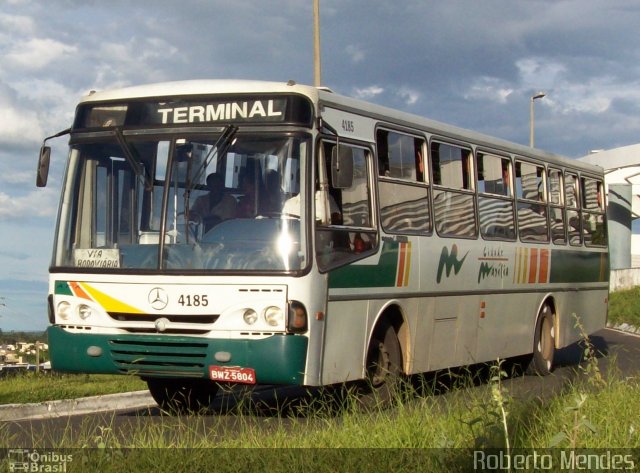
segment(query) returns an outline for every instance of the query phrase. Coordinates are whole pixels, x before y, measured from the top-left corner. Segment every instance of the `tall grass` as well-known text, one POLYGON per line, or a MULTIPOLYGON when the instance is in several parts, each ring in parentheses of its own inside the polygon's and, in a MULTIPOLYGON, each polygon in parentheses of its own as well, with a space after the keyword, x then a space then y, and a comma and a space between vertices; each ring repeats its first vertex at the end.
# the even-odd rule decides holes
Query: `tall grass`
MULTIPOLYGON (((74 448, 73 453, 84 456, 83 471, 152 471, 156 470, 199 471, 215 467, 217 471, 246 471, 252 469, 275 471, 305 471, 313 465, 315 471, 366 471, 365 465, 372 471, 429 471, 433 468, 468 469, 472 449, 480 448, 505 448, 506 438, 511 449, 543 449, 548 447, 577 448, 640 448, 640 379, 624 378, 614 373, 609 375, 604 384, 595 385, 586 373, 569 384, 560 395, 544 399, 515 398, 495 376, 479 387, 472 387, 473 379, 463 380, 445 394, 435 394, 432 386, 417 386, 408 383, 400 389, 391 406, 370 408, 363 407, 359 397, 351 394, 335 399, 321 397, 277 415, 267 415, 257 406, 244 404, 226 416, 175 417, 163 416, 131 418, 123 429, 121 421, 112 416, 63 429, 62 439, 58 433, 29 433, 32 448, 74 448)), ((0 430, 0 447, 11 447, 22 440, 3 426, 0 430)))

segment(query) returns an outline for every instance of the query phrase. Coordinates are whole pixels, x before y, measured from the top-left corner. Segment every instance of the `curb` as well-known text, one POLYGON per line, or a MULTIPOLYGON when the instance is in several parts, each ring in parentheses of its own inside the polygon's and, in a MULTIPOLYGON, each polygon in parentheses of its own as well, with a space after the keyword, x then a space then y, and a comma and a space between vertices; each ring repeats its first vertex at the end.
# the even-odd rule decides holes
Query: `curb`
POLYGON ((0 422, 34 419, 51 418, 123 409, 137 409, 155 406, 155 402, 147 390, 124 393, 94 396, 76 399, 47 401, 39 403, 23 404, 8 404, 0 406, 0 422))
POLYGON ((640 334, 640 328, 626 323, 618 324, 607 323, 606 328, 609 328, 617 330, 628 333, 636 334, 640 334))

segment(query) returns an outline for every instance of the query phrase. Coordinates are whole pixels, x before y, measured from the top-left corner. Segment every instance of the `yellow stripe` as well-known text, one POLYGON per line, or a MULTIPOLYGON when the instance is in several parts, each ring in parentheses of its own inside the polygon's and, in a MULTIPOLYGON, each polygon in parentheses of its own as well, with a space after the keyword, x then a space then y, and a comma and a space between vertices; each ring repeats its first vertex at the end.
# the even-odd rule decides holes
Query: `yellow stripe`
POLYGON ((85 283, 80 283, 81 287, 92 296, 94 300, 104 308, 108 312, 143 314, 144 312, 134 307, 124 303, 92 287, 85 283))
POLYGON ((521 267, 520 265, 519 283, 525 283, 527 280, 528 267, 529 257, 529 252, 528 248, 521 248, 520 261, 521 267))
POLYGON ((407 245, 406 259, 405 266, 405 271, 403 285, 405 287, 409 285, 409 280, 411 264, 411 242, 408 242, 407 245))

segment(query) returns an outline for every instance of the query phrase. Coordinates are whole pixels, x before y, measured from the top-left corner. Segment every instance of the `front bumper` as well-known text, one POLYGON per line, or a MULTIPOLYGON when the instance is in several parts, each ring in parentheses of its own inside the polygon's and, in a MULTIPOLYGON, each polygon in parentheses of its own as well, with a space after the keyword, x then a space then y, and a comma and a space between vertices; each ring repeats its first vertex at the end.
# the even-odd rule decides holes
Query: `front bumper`
POLYGON ((275 335, 262 339, 212 339, 196 337, 152 335, 70 333, 57 326, 50 326, 47 330, 52 368, 58 371, 80 373, 128 374, 145 377, 186 378, 208 378, 210 365, 252 367, 256 373, 256 382, 260 384, 303 384, 308 341, 307 337, 292 335, 275 335), (216 361, 216 354, 224 353, 223 359, 229 357, 228 361, 216 361))

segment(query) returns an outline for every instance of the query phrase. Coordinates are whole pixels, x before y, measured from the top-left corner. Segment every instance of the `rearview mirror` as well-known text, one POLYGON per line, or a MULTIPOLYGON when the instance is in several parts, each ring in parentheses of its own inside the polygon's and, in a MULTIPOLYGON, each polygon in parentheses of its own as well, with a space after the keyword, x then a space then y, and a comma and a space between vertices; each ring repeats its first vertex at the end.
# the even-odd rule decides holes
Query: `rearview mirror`
POLYGON ((46 187, 48 177, 50 160, 51 148, 43 145, 40 150, 37 172, 36 185, 38 187, 46 187))
POLYGON ((351 188, 353 181, 353 170, 354 164, 353 151, 350 146, 335 146, 332 151, 331 169, 332 171, 332 186, 335 188, 342 189, 351 188))

